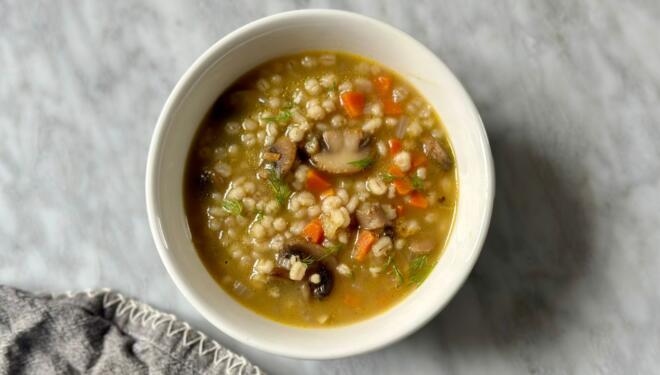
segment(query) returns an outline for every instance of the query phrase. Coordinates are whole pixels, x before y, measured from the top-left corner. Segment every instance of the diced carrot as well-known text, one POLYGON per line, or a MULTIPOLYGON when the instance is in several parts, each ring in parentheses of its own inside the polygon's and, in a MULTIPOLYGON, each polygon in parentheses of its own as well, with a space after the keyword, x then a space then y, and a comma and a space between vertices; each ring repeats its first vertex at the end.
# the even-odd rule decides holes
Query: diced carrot
POLYGON ((428 162, 426 156, 421 153, 415 152, 412 156, 411 165, 412 169, 414 169, 424 165, 428 162))
POLYGON ((308 190, 315 193, 319 193, 328 190, 333 186, 327 181, 326 181, 320 173, 313 169, 309 169, 306 175, 306 186, 308 190))
POLYGON ((358 117, 362 115, 365 103, 365 99, 363 94, 358 92, 352 91, 348 91, 341 94, 340 100, 342 105, 349 116, 349 117, 353 118, 358 117))
POLYGON ((322 201, 326 197, 335 195, 335 193, 334 189, 331 188, 326 190, 322 191, 319 196, 322 201))
POLYGON ((422 208, 427 208, 428 206, 428 201, 426 197, 421 193, 417 191, 413 191, 410 196, 409 202, 407 202, 411 205, 415 207, 422 208))
POLYGON ((401 195, 405 195, 409 193, 413 190, 413 186, 411 184, 407 179, 401 178, 393 181, 395 187, 398 194, 401 195))
POLYGON ((373 244, 376 240, 376 236, 371 232, 367 230, 360 230, 355 246, 355 250, 353 254, 353 258, 360 262, 365 259, 373 244))
POLYGON ((313 243, 318 244, 322 241, 323 237, 323 228, 320 219, 316 218, 310 222, 304 227, 303 232, 303 237, 308 241, 313 243))
POLYGON ((379 95, 383 96, 390 95, 390 93, 392 86, 392 81, 390 77, 381 75, 383 76, 378 76, 374 79, 373 83, 376 90, 379 95))
POLYGON ((396 155, 400 150, 401 152, 402 146, 401 141, 397 138, 393 138, 389 140, 388 139, 389 151, 390 155, 392 156, 396 155))
POLYGON ((397 206, 396 204, 396 209, 397 217, 400 217, 404 212, 404 206, 400 204, 398 204, 397 206))
POLYGON ((392 98, 390 97, 384 97, 382 98, 384 114, 387 115, 400 115, 403 113, 403 109, 400 103, 394 102, 392 98))
POLYGON ((405 176, 405 175, 398 166, 397 166, 393 164, 388 167, 388 173, 395 177, 400 178, 405 176))

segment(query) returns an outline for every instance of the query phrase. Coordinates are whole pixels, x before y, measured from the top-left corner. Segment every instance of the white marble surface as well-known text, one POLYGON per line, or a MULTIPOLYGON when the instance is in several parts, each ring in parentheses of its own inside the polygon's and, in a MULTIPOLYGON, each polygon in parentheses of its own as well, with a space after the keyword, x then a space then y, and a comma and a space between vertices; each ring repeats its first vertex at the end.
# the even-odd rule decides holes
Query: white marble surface
POLYGON ((414 370, 415 374, 535 373, 540 374, 647 374, 660 372, 660 193, 660 1, 506 1, 500 2, 468 1, 281 1, 62 1, 0 0, 0 283, 36 290, 59 291, 108 286, 173 312, 275 374, 397 374, 414 370), (265 15, 300 7, 331 7, 348 9, 379 18, 407 31, 438 54, 462 80, 479 107, 491 139, 497 171, 497 195, 492 227, 482 256, 467 283, 446 310, 415 335, 381 351, 352 358, 323 362, 289 360, 254 351, 224 336, 201 318, 178 292, 161 265, 148 231, 144 199, 144 172, 148 142, 162 104, 179 76, 209 45, 238 26, 265 15))

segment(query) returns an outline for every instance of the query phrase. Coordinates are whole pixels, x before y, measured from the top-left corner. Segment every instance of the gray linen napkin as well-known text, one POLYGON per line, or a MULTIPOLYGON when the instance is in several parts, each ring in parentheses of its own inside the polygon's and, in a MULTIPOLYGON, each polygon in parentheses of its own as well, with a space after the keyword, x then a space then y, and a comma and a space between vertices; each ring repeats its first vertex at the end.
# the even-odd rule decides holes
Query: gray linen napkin
POLYGON ((147 305, 109 290, 101 290, 54 296, 37 295, 6 286, 0 286, 0 374, 50 374, 54 373, 131 374, 221 374, 256 375, 264 373, 244 358, 230 351, 201 333, 190 328, 189 324, 177 320, 175 316, 158 311, 147 305))

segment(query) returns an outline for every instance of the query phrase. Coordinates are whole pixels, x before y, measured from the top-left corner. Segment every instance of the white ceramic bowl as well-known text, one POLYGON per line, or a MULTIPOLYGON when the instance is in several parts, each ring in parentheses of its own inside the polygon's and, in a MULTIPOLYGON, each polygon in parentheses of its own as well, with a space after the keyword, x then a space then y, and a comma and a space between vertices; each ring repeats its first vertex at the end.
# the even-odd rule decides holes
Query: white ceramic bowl
POLYGON ((149 151, 146 178, 146 198, 150 227, 161 258, 168 272, 184 295, 202 315, 218 328, 241 342, 268 352, 291 357, 311 359, 326 359, 353 355, 377 349, 405 337, 423 325, 447 304, 468 276, 480 252, 489 224, 494 194, 494 175, 491 154, 486 134, 475 106, 457 79, 433 53, 405 33, 378 21, 352 13, 330 10, 305 10, 278 14, 255 21, 229 34, 210 48, 193 64, 179 81, 165 104, 154 132, 149 151), (455 150, 459 184, 459 197, 456 221, 446 248, 437 265, 424 283, 400 303, 382 314, 350 325, 323 329, 296 328, 271 321, 252 312, 235 301, 221 289, 206 271, 193 246, 183 206, 183 176, 186 157, 195 132, 204 115, 222 92, 243 73, 272 58, 306 50, 331 50, 346 51, 368 57, 395 70, 416 87, 435 108, 444 122, 455 150))

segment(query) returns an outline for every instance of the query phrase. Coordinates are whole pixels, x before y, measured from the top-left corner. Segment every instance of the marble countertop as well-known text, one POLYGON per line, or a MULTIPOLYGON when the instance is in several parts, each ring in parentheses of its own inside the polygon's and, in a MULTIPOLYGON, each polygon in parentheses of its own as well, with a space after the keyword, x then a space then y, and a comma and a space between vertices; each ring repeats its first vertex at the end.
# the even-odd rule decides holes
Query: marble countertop
POLYGON ((447 1, 235 1, 92 1, 67 2, 0 0, 0 283, 33 290, 64 291, 108 286, 174 313, 274 374, 399 374, 414 368, 416 374, 536 373, 543 374, 657 374, 660 367, 660 229, 660 51, 656 46, 660 31, 660 1, 519 2, 447 1), (243 346, 212 327, 184 299, 165 272, 150 236, 145 210, 144 179, 147 148, 159 111, 175 82, 198 55, 219 38, 247 22, 272 13, 306 6, 344 8, 389 22, 414 36, 443 59, 464 83, 480 110, 492 144, 497 174, 497 194, 492 225, 482 256, 467 283, 447 308, 419 332, 383 350, 351 358, 322 362, 293 360, 269 355, 243 346))

